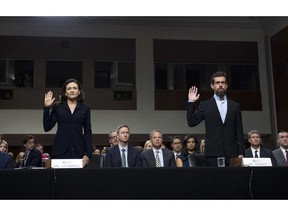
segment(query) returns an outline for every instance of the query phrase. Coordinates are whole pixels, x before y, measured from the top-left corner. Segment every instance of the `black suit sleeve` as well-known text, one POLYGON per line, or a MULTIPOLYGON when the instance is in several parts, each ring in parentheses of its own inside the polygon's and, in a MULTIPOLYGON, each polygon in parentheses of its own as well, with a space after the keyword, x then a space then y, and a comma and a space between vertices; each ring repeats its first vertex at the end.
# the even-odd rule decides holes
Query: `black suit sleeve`
POLYGON ((202 103, 199 104, 199 107, 196 113, 195 111, 195 107, 196 103, 194 102, 188 102, 187 105, 187 122, 189 127, 193 127, 197 125, 203 121, 204 119, 204 112, 202 108, 202 103))

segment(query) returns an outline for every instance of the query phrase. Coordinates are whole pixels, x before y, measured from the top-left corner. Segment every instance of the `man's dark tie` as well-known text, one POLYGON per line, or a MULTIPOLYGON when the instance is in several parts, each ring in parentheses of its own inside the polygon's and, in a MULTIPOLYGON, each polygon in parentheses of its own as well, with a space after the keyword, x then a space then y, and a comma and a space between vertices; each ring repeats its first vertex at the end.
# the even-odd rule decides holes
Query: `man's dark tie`
POLYGON ((286 162, 288 165, 288 150, 284 151, 286 152, 286 162))
POLYGON ((122 163, 122 167, 126 167, 126 160, 125 153, 125 149, 120 150, 122 151, 121 159, 122 163))
POLYGON ((258 151, 256 149, 255 154, 255 158, 258 158, 259 157, 257 153, 258 151))
POLYGON ((25 167, 30 153, 30 151, 27 151, 25 154, 25 158, 23 164, 25 167))

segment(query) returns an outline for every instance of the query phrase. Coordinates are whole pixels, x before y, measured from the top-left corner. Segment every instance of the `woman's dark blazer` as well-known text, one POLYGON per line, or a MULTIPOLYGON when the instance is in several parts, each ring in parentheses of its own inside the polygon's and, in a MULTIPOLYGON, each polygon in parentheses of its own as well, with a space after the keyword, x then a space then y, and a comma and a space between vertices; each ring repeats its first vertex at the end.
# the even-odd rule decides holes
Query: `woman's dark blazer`
POLYGON ((52 149, 52 158, 69 159, 71 152, 75 155, 75 159, 81 159, 85 155, 91 158, 92 152, 92 135, 90 115, 90 107, 84 104, 78 102, 73 114, 71 112, 68 106, 67 101, 53 105, 51 112, 49 108, 44 107, 43 121, 44 127, 45 132, 50 131, 54 127, 57 122, 58 126, 57 131, 54 141, 52 149))

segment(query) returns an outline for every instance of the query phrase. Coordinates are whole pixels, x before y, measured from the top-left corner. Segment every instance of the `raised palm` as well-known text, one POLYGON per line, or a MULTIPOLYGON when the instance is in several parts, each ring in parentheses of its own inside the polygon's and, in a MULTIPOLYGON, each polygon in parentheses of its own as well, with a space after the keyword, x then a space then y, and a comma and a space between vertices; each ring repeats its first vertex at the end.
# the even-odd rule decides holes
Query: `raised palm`
POLYGON ((51 106, 53 103, 55 99, 54 97, 53 99, 53 92, 52 91, 48 91, 45 95, 44 102, 44 106, 47 107, 51 106))
POLYGON ((200 95, 201 94, 197 94, 198 92, 198 91, 197 87, 193 86, 189 89, 188 98, 188 100, 191 101, 197 101, 199 99, 200 95))

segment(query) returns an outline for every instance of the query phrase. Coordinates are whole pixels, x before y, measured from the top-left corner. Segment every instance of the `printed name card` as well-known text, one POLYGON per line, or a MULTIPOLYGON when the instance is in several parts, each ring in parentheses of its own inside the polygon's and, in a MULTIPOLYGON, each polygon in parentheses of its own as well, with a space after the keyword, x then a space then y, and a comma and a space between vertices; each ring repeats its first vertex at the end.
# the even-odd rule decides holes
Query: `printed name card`
POLYGON ((272 166, 272 163, 270 158, 242 158, 243 165, 244 167, 246 166, 255 167, 259 166, 257 167, 266 166, 272 166))
POLYGON ((55 169, 59 168, 63 169, 66 168, 83 168, 82 159, 52 159, 51 162, 51 167, 55 169))

